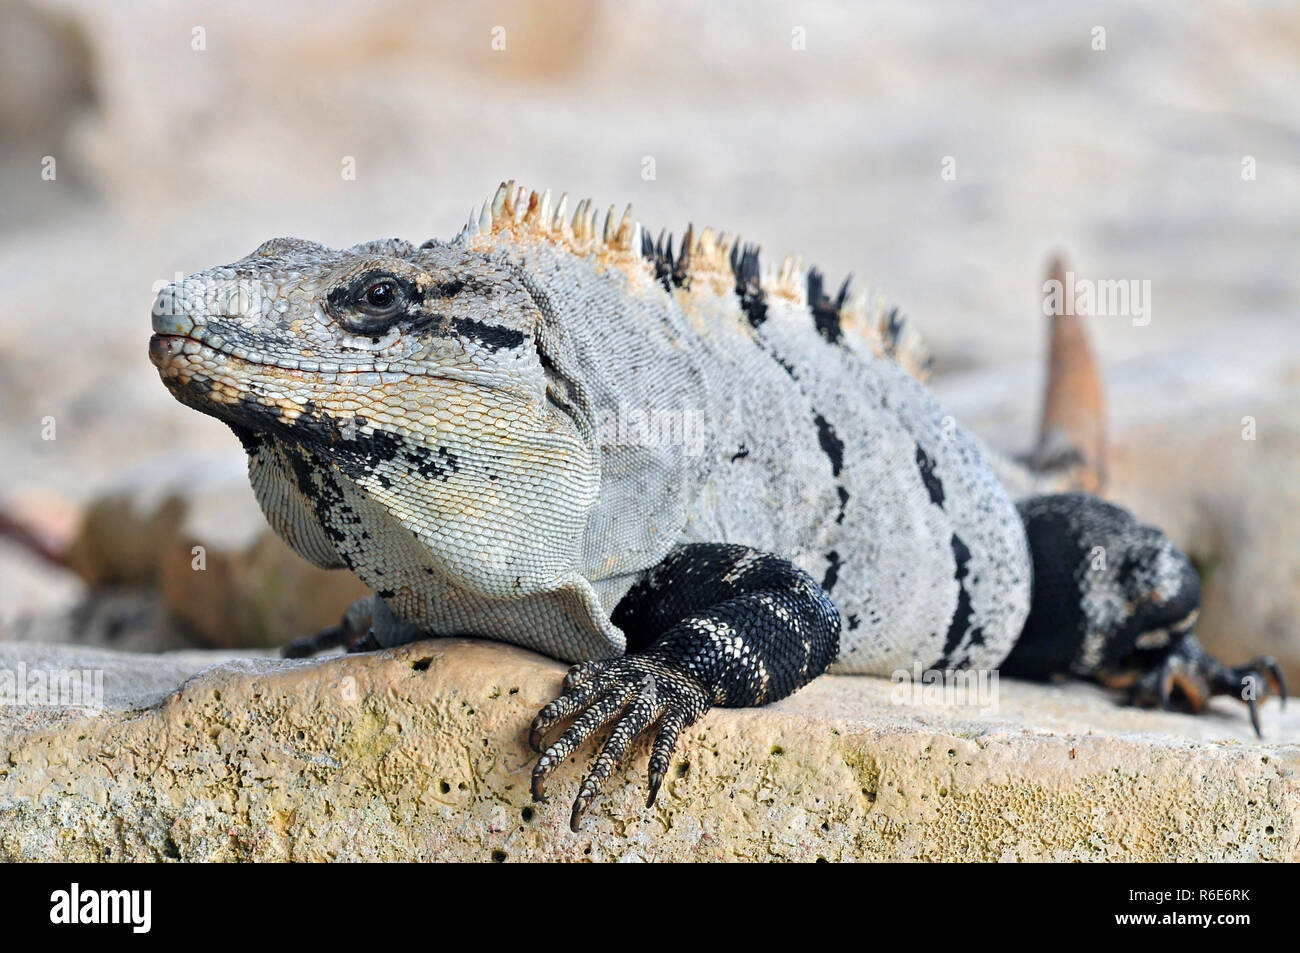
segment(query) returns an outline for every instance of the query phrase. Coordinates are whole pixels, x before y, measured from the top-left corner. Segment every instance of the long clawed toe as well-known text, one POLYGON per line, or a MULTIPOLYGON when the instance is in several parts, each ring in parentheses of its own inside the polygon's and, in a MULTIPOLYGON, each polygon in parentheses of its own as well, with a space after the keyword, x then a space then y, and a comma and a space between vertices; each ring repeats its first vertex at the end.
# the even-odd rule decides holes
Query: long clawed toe
POLYGON ((1264 656, 1235 668, 1224 668, 1211 679, 1212 695, 1234 695, 1248 705, 1251 722, 1257 737, 1262 738, 1258 712, 1258 704, 1270 696, 1278 696, 1280 708, 1284 709, 1287 696, 1285 680, 1279 663, 1272 656, 1264 656))
POLYGON ((1225 666, 1200 648, 1199 644, 1189 641, 1169 653, 1158 667, 1147 672, 1134 683, 1129 697, 1130 703, 1145 707, 1160 707, 1166 710, 1199 713, 1207 708, 1213 696, 1234 696, 1247 705, 1252 726, 1257 736, 1263 738, 1258 711, 1260 702, 1272 696, 1278 696, 1281 707, 1285 706, 1287 691, 1281 667, 1273 657, 1262 657, 1237 667, 1225 666))
POLYGON ((647 807, 653 805, 666 773, 678 738, 683 728, 693 722, 709 706, 701 688, 698 697, 684 697, 680 685, 669 687, 646 666, 627 658, 611 662, 588 663, 574 667, 564 681, 564 694, 543 708, 531 725, 529 742, 541 754, 532 773, 531 793, 535 801, 546 801, 546 781, 553 770, 587 741, 609 726, 609 735, 579 789, 570 815, 570 829, 577 833, 581 819, 614 772, 627 761, 638 740, 655 729, 650 759, 647 807), (543 746, 550 730, 572 716, 572 722, 551 745, 543 746))
MULTIPOLYGON (((1193 713, 1203 711, 1210 695, 1209 687, 1199 673, 1188 665, 1188 659, 1178 652, 1171 652, 1155 667, 1137 675, 1136 679, 1129 683, 1127 702, 1135 707, 1152 708, 1193 713)), ((1120 676, 1106 682, 1117 687, 1127 682, 1120 676)))

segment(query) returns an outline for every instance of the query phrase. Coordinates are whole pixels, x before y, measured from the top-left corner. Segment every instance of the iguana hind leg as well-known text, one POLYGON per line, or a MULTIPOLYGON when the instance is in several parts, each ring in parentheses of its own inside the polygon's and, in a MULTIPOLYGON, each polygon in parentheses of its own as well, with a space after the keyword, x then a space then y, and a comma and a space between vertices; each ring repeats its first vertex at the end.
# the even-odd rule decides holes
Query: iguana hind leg
POLYGON ((999 670, 1005 675, 1039 680, 1069 674, 1127 691, 1129 703, 1195 712, 1203 711, 1213 695, 1234 695, 1249 705, 1254 728, 1258 734, 1257 702, 1273 694, 1285 701, 1285 684, 1276 661, 1264 657, 1234 669, 1206 654, 1193 635, 1201 597, 1199 578, 1190 560, 1157 529, 1140 523, 1128 511, 1086 493, 1035 496, 1018 502, 1031 553, 1034 577, 1031 609, 1022 634, 999 670))
POLYGON ((1134 705, 1198 713, 1205 710, 1211 697, 1218 695, 1234 696, 1247 703, 1253 728, 1257 736, 1262 736, 1258 715, 1258 701, 1276 694, 1284 705, 1286 697, 1285 679, 1278 663, 1273 657, 1260 657, 1240 666, 1228 667, 1207 653, 1193 634, 1187 631, 1174 645, 1158 665, 1141 673, 1129 690, 1128 699, 1134 705))
MULTIPOLYGON (((1106 410, 1100 367, 1090 343, 1084 315, 1077 312, 1072 301, 1051 317, 1048 351, 1048 376, 1044 393, 1038 443, 1030 459, 1031 467, 1041 472, 1057 471, 1068 476, 1073 488, 1095 493, 1105 487, 1107 463, 1106 410)), ((1067 268, 1062 259, 1056 258, 1049 267, 1049 280, 1062 289, 1067 286, 1067 268)))
POLYGON ((627 634, 629 654, 620 658, 581 663, 569 671, 560 697, 543 708, 533 723, 529 741, 542 753, 533 773, 533 796, 543 801, 547 776, 585 741, 612 723, 610 735, 579 791, 570 817, 575 832, 584 812, 642 735, 653 731, 648 804, 654 803, 680 732, 700 718, 710 707, 743 707, 760 705, 785 697, 824 671, 838 653, 840 628, 839 612, 812 578, 785 559, 737 545, 691 544, 675 549, 629 591, 613 612, 613 621, 627 634), (551 729, 570 717, 572 724, 548 747, 544 739, 551 729))

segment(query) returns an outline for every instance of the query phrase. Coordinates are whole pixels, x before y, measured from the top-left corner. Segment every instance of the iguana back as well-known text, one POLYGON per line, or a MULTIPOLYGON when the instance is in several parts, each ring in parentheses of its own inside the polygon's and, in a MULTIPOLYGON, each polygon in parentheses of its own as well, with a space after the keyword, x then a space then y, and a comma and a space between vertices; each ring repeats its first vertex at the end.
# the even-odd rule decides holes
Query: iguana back
POLYGON ((903 668, 994 667, 1007 654, 1028 610, 1030 572, 1023 528, 1013 505, 999 486, 980 448, 915 379, 928 367, 924 349, 896 309, 874 308, 846 285, 833 300, 823 293, 821 274, 788 260, 779 271, 760 272, 758 249, 689 228, 675 257, 667 237, 652 246, 626 213, 620 224, 611 208, 599 234, 588 202, 578 209, 576 231, 562 211, 548 217, 545 197, 521 195, 507 185, 498 195, 494 216, 458 238, 468 249, 505 255, 530 275, 529 289, 564 331, 552 361, 585 397, 599 434, 600 495, 584 538, 583 570, 610 612, 634 580, 683 542, 725 542, 785 555, 819 581, 844 616, 838 670, 884 674, 903 668))

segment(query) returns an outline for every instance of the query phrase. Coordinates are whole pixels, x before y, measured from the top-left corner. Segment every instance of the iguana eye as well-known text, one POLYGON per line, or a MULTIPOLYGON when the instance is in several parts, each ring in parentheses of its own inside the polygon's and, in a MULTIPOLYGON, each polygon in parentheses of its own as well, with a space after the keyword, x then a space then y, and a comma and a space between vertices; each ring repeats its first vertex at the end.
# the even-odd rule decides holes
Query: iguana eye
POLYGON ((374 269, 365 272, 337 286, 326 295, 325 309, 343 329, 353 334, 375 337, 383 334, 397 324, 408 320, 422 301, 423 296, 412 281, 384 270, 374 269))
POLYGON ((364 284, 358 289, 354 299, 355 303, 362 311, 375 316, 391 315, 402 307, 402 291, 397 282, 391 277, 384 276, 372 279, 364 284))

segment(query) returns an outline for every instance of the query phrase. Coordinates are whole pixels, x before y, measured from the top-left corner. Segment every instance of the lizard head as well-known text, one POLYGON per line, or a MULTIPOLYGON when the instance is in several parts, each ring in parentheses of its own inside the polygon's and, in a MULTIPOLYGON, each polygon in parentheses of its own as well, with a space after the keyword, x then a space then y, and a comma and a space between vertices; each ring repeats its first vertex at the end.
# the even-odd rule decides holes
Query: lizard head
POLYGON ((421 248, 400 240, 374 241, 341 251, 298 239, 269 240, 241 261, 195 274, 162 289, 153 306, 150 355, 164 382, 179 401, 229 423, 243 439, 268 431, 290 439, 372 423, 395 432, 413 429, 425 434, 442 426, 504 428, 474 412, 496 409, 522 419, 532 410, 535 424, 546 424, 546 374, 536 342, 541 312, 515 271, 498 259, 454 245, 428 243, 421 248))
MULTIPOLYGON (((587 506, 594 502, 599 476, 598 452, 574 402, 563 401, 563 381, 544 347, 548 323, 522 272, 500 256, 452 243, 369 242, 342 251, 295 239, 275 239, 234 264, 205 271, 163 288, 154 304, 150 356, 167 387, 180 402, 229 424, 255 462, 266 454, 304 463, 298 473, 338 472, 436 551, 481 538, 480 551, 491 550, 490 567, 518 585, 517 554, 527 546, 547 547, 559 560, 578 545, 587 506), (484 520, 500 521, 499 531, 484 530, 484 520)), ((307 497, 321 496, 306 480, 298 475, 298 489, 307 497)), ((538 571, 553 572, 549 556, 538 559, 538 571)))
POLYGON ((555 331, 521 271, 500 255, 455 243, 374 241, 340 251, 296 239, 275 239, 233 264, 204 271, 161 289, 153 309, 150 355, 165 384, 180 402, 230 424, 261 473, 272 468, 290 483, 261 501, 269 513, 281 507, 287 493, 314 502, 316 518, 334 541, 356 514, 323 512, 338 502, 337 487, 361 496, 411 532, 393 546, 418 542, 460 586, 488 593, 548 586, 574 559, 599 483, 599 457, 576 402, 564 402, 563 356, 552 361, 544 344, 555 331))

